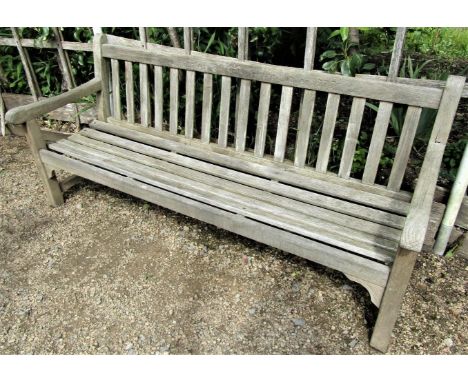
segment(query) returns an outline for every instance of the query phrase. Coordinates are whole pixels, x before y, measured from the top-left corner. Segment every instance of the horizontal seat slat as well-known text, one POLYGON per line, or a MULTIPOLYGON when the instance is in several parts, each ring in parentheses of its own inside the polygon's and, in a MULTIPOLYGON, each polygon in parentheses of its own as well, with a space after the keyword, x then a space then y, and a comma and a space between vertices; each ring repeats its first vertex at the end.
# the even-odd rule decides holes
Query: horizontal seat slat
POLYGON ((328 222, 325 224, 319 219, 283 208, 264 201, 247 197, 233 191, 223 190, 215 184, 211 185, 206 183, 202 179, 192 180, 181 175, 160 170, 155 172, 152 167, 108 153, 68 141, 61 141, 50 145, 51 149, 103 168, 125 175, 144 182, 203 202, 275 226, 339 247, 388 263, 392 261, 394 253, 397 247, 397 242, 381 238, 377 240, 375 236, 328 222))
POLYGON ((406 194, 394 192, 378 186, 368 185, 326 174, 321 174, 313 170, 295 167, 285 163, 280 163, 264 158, 258 158, 248 154, 238 153, 228 148, 220 148, 217 144, 203 145, 196 142, 187 140, 182 137, 174 137, 164 133, 160 133, 128 124, 122 121, 120 125, 94 121, 89 125, 98 130, 121 136, 126 138, 169 150, 173 150, 186 155, 245 172, 276 180, 291 185, 335 197, 354 202, 379 209, 394 212, 403 215, 408 211, 409 203, 398 198, 406 198, 406 194), (119 127, 128 125, 128 128, 119 127))
POLYGON ((173 163, 177 163, 186 167, 227 179, 235 179, 239 183, 304 202, 345 214, 396 228, 402 228, 404 223, 404 218, 397 215, 333 198, 328 196, 297 188, 284 184, 234 170, 173 152, 166 151, 155 147, 126 139, 91 129, 83 129, 80 134, 91 138, 97 140, 121 147, 173 163))
POLYGON ((351 254, 347 252, 295 234, 263 224, 230 212, 207 205, 135 180, 46 150, 40 150, 40 158, 46 165, 66 171, 114 189, 197 219, 257 241, 297 255, 353 276, 362 278, 377 285, 385 286, 389 275, 389 267, 369 259, 351 254))
MULTIPOLYGON (((130 146, 122 142, 120 147, 105 143, 95 139, 91 139, 80 134, 71 136, 68 140, 86 146, 112 154, 120 156, 124 158, 162 170, 182 175, 193 180, 202 179, 204 183, 219 187, 226 190, 232 190, 242 195, 248 196, 260 200, 264 200, 278 206, 288 208, 294 211, 307 214, 312 217, 316 217, 329 222, 372 234, 380 237, 398 241, 401 234, 401 230, 389 227, 319 207, 249 186, 237 182, 238 174, 233 174, 229 177, 224 178, 196 170, 184 166, 183 157, 178 154, 171 153, 173 157, 173 163, 170 161, 158 159, 157 155, 143 155, 138 152, 132 151, 130 146)), ((159 157, 164 158, 164 154, 159 157)), ((190 160, 191 158, 184 157, 190 160)))
POLYGON ((101 48, 104 57, 194 71, 238 78, 313 90, 348 95, 356 97, 368 98, 390 102, 430 108, 438 108, 443 90, 437 88, 386 82, 364 78, 349 77, 340 75, 334 75, 314 70, 310 71, 298 68, 278 66, 250 61, 218 56, 198 55, 194 54, 188 55, 162 51, 157 52, 115 45, 105 44, 101 48))

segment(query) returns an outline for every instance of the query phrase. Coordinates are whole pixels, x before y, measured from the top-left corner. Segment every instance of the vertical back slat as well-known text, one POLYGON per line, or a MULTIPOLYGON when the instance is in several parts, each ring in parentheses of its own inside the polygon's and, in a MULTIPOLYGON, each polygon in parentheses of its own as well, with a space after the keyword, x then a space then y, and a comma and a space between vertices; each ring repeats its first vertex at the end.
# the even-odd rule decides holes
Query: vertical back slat
POLYGON ((278 120, 277 133, 275 143, 274 160, 276 161, 283 162, 284 160, 286 148, 288 132, 291 107, 292 103, 293 87, 283 86, 282 89, 279 114, 278 120))
POLYGON ((192 49, 193 49, 193 39, 192 28, 188 27, 184 27, 183 29, 184 35, 184 47, 185 53, 190 54, 192 49))
POLYGON ((394 161, 387 186, 390 190, 397 191, 400 189, 404 176, 410 155, 418 125, 422 109, 419 107, 408 106, 397 149, 394 161))
POLYGON ((349 178, 351 172, 355 151, 359 136, 359 133, 362 121, 366 100, 365 98, 354 97, 353 101, 346 134, 338 175, 343 178, 349 178))
POLYGON ((121 111, 120 85, 119 62, 119 61, 115 59, 111 59, 111 75, 112 79, 113 109, 113 115, 115 119, 122 120, 121 111))
POLYGON ((392 110, 393 104, 388 102, 380 102, 370 144, 363 175, 362 182, 368 184, 373 184, 375 180, 386 137, 392 110))
POLYGON ((161 66, 154 66, 154 98, 155 106, 154 104, 155 112, 155 127, 157 131, 162 131, 163 127, 163 72, 161 66))
POLYGON ((170 68, 170 105, 169 128, 169 132, 174 135, 178 134, 177 133, 178 127, 178 120, 179 98, 179 69, 170 68))
POLYGON ((195 97, 195 71, 186 71, 186 94, 185 117, 185 136, 188 138, 193 138, 194 127, 194 123, 195 97))
POLYGON ((315 103, 316 92, 309 90, 304 90, 303 98, 300 107, 298 123, 298 131, 296 141, 295 154, 295 158, 294 165, 300 167, 304 167, 307 155, 308 146, 309 142, 310 130, 312 122, 313 115, 315 103))
POLYGON ((257 122, 255 142, 254 155, 258 157, 263 157, 264 155, 265 146, 267 131, 269 111, 271 95, 271 84, 267 83, 262 83, 260 90, 260 95, 258 111, 257 116, 257 122))
POLYGON ((203 96, 202 109, 201 132, 201 143, 209 143, 210 139, 211 127, 212 101, 213 93, 213 75, 205 73, 203 80, 203 96))
POLYGON ((307 70, 311 70, 313 69, 316 46, 317 32, 318 27, 307 27, 306 42, 304 60, 304 69, 307 70))
MULTIPOLYGON (((144 126, 150 126, 151 117, 150 92, 148 73, 148 64, 139 64, 140 93, 140 106, 141 124, 144 126)), ((139 30, 140 35, 140 39, 143 48, 147 48, 147 36, 145 27, 140 27, 139 30)))
POLYGON ((248 117, 251 85, 251 81, 242 79, 240 84, 240 88, 238 101, 237 106, 236 131, 235 147, 237 151, 241 152, 245 151, 248 117))
POLYGON ((34 100, 37 101, 42 94, 34 71, 32 65, 29 55, 26 49, 22 46, 20 37, 17 28, 11 27, 12 34, 16 44, 20 57, 26 76, 27 82, 34 100))
POLYGON ((327 101, 326 108, 323 125, 319 147, 319 150, 317 156, 316 169, 317 171, 325 173, 327 170, 333 137, 336 121, 338 113, 338 109, 340 100, 340 95, 331 93, 328 96, 327 101))
POLYGON ((229 117, 229 113, 231 93, 231 77, 223 76, 222 75, 221 93, 220 105, 219 118, 219 127, 218 144, 222 147, 227 147, 228 133, 229 117))
POLYGON ((402 58, 406 32, 406 27, 398 27, 397 30, 393 50, 390 64, 387 79, 387 81, 393 81, 397 78, 402 58))
POLYGON ((127 120, 130 124, 135 122, 134 97, 134 86, 133 65, 131 62, 125 61, 125 78, 126 100, 127 120))
POLYGON ((109 88, 107 85, 109 82, 109 77, 108 66, 102 56, 102 44, 106 42, 106 38, 103 34, 98 34, 94 36, 93 45, 93 49, 94 67, 95 77, 100 77, 103 85, 101 91, 97 93, 97 100, 98 120, 102 121, 106 121, 110 114, 110 105, 109 88))

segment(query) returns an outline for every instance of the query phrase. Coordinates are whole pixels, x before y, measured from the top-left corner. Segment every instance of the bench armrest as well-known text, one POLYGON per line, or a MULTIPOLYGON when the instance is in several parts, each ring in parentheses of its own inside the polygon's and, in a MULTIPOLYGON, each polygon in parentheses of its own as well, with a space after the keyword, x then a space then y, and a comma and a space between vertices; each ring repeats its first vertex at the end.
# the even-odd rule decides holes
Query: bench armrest
POLYGON ((5 118, 6 122, 12 124, 20 124, 38 117, 70 103, 73 103, 86 96, 90 95, 99 91, 102 87, 100 78, 95 78, 62 94, 41 100, 30 104, 17 107, 10 110, 6 113, 5 118))
POLYGON ((431 142, 428 147, 428 151, 420 172, 419 178, 416 186, 400 240, 400 247, 409 250, 417 252, 421 252, 429 223, 436 186, 441 163, 445 148, 445 144, 436 142, 431 142))

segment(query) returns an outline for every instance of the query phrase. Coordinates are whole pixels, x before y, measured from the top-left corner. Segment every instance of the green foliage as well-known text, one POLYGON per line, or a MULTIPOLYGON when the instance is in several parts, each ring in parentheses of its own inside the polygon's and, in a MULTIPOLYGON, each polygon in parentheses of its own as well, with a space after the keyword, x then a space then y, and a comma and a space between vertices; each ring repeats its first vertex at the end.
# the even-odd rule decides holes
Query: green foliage
POLYGON ((412 28, 408 31, 406 41, 406 46, 409 51, 435 56, 448 59, 453 58, 468 58, 468 28, 436 28, 427 27, 423 28, 412 28))
POLYGON ((369 71, 375 68, 375 64, 371 63, 366 63, 366 59, 365 55, 352 49, 358 47, 357 43, 351 41, 349 37, 349 27, 342 27, 332 32, 329 36, 329 40, 332 40, 330 44, 332 48, 321 54, 320 59, 321 61, 330 60, 323 63, 322 68, 325 70, 333 73, 339 70, 344 75, 349 76, 353 76, 364 71, 369 71))

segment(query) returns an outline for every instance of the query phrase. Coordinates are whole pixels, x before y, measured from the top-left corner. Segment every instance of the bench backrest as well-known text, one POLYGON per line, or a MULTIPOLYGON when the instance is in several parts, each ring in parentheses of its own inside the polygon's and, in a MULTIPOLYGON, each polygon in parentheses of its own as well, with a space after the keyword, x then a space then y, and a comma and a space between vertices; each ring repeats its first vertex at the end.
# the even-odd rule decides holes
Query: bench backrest
MULTIPOLYGON (((394 105, 404 106, 406 110, 402 128, 392 166, 384 185, 389 191, 398 192, 403 180, 423 108, 439 109, 444 89, 374 80, 366 78, 355 78, 296 68, 277 66, 195 52, 187 54, 181 49, 162 47, 145 48, 106 43, 106 36, 97 35, 94 47, 96 74, 101 76, 107 85, 102 93, 99 119, 104 120, 110 117, 140 124, 159 131, 168 130, 170 134, 197 140, 205 144, 215 144, 223 148, 230 147, 237 152, 244 152, 255 157, 271 157, 273 161, 298 168, 311 167, 322 174, 333 169, 339 178, 350 179, 364 112, 373 112, 365 105, 369 101, 379 108, 374 117, 374 125, 363 172, 359 176, 363 184, 375 185, 385 140, 392 134, 388 128, 394 105), (274 142, 265 142, 272 124, 268 122, 271 108, 277 108, 278 114, 275 131, 269 136, 275 136, 274 142), (345 135, 340 143, 334 139, 337 123, 345 126, 345 135), (331 151, 340 155, 339 164, 335 169, 329 167, 331 151), (274 106, 272 96, 272 86, 281 87, 281 97, 274 106), (195 93, 201 91, 203 99, 201 110, 195 110, 195 93), (326 98, 326 109, 318 110, 315 106, 317 97, 326 98), (138 64, 139 89, 135 89, 133 83, 138 64), (258 91, 258 104, 252 105, 251 94, 258 91), (125 72, 125 91, 121 90, 122 82, 120 76, 123 68, 125 72), (214 86, 220 86, 220 97, 213 98, 214 86), (341 117, 340 110, 348 104, 349 113, 341 117), (169 89, 164 89, 164 76, 169 76, 169 89), (164 104, 164 94, 169 91, 169 105, 164 104), (318 149, 311 147, 311 139, 316 139, 318 149), (311 129, 313 119, 317 119, 317 129, 311 129), (219 116, 216 121, 211 117, 215 109, 219 116), (297 122, 290 119, 297 110, 297 122), (197 87, 197 80, 202 80, 201 90, 197 87), (139 93, 139 102, 135 102, 135 92, 139 93), (185 87, 179 82, 185 77, 185 87), (120 103, 125 98, 124 109, 120 103)), ((455 96, 451 102, 457 105, 460 98, 455 96)))

